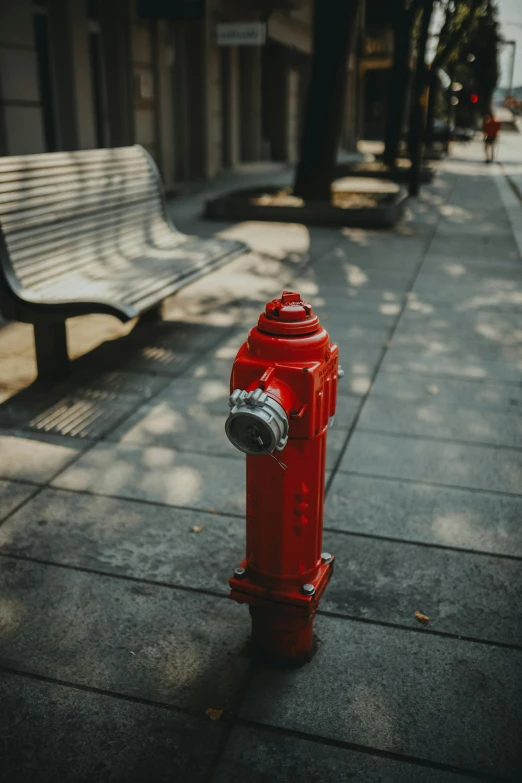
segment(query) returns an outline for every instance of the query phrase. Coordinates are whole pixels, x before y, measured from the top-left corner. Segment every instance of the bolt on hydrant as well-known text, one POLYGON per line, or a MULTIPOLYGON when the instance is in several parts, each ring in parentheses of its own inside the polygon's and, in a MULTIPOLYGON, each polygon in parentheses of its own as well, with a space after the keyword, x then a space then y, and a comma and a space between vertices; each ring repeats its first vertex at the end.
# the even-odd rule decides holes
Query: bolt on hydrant
POLYGON ((229 441, 246 454, 246 557, 235 570, 230 582, 232 599, 249 605, 252 622, 252 643, 255 651, 280 663, 301 663, 310 657, 313 641, 313 620, 321 597, 332 574, 334 557, 322 551, 322 537, 327 431, 335 413, 338 375, 342 374, 338 366, 338 350, 308 303, 302 301, 299 293, 284 291, 281 298, 269 302, 237 354, 231 373, 230 412, 225 427, 229 441))

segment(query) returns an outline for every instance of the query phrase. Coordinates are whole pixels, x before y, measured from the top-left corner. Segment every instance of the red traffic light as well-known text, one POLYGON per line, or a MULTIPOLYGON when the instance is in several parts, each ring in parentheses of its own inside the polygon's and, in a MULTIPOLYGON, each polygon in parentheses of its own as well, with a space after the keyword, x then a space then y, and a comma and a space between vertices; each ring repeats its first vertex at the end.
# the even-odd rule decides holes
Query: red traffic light
POLYGON ((470 96, 470 100, 472 104, 477 104, 479 100, 479 96, 476 94, 472 93, 470 96))

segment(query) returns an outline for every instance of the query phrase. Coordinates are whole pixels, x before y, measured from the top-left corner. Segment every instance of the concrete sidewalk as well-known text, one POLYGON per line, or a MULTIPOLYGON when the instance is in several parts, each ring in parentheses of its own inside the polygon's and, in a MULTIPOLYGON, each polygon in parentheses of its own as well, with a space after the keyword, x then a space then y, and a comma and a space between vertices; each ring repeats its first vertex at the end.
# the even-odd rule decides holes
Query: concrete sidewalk
MULTIPOLYGON (((70 324, 70 339, 77 361, 72 379, 50 392, 33 385, 35 366, 29 327, 13 323, 0 333, 0 782, 81 781, 277 782, 448 783, 459 780, 518 780, 521 773, 522 561, 522 209, 500 166, 484 166, 479 142, 454 147, 453 154, 396 231, 306 229, 300 225, 203 223, 196 216, 197 198, 171 206, 180 229, 244 238, 254 250, 172 298, 162 324, 122 327, 109 318, 85 317, 70 324), (325 549, 336 553, 336 570, 316 621, 318 652, 310 664, 294 672, 254 665, 244 652, 249 633, 248 611, 227 599, 227 578, 244 552, 244 463, 223 435, 231 360, 265 301, 293 285, 310 299, 340 348, 345 375, 334 428, 329 435, 325 549), (216 722, 204 714, 209 707, 224 711, 216 722), (414 619, 415 609, 432 618, 426 626, 414 619)), ((521 141, 510 150, 515 168, 522 159, 521 141)))

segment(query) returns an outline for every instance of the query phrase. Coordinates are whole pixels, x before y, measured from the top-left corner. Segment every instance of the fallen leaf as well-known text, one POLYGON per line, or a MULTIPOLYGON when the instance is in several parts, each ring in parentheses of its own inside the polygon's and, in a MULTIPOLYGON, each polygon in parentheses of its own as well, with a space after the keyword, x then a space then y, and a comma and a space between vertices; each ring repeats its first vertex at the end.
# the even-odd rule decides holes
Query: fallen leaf
POLYGON ((200 525, 194 525, 191 529, 193 533, 198 533, 202 531, 202 526, 200 525))
POLYGON ((220 719, 224 711, 223 709, 212 708, 208 708, 205 712, 205 716, 206 714, 212 721, 216 721, 220 719))
POLYGON ((212 507, 211 507, 208 509, 210 513, 216 513, 216 509, 212 507))
POLYGON ((427 624, 430 620, 430 618, 424 614, 417 610, 415 610, 414 615, 417 620, 423 624, 427 624))
POLYGON ((426 388, 427 393, 431 394, 432 395, 437 395, 439 392, 439 388, 435 385, 428 385, 426 388))

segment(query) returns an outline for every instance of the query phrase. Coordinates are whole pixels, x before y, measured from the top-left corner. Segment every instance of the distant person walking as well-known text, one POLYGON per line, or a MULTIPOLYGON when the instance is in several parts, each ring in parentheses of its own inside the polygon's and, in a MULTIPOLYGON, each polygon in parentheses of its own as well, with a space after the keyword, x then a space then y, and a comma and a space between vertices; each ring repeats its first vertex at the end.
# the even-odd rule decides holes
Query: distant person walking
POLYGON ((494 161, 498 135, 500 129, 501 123, 495 119, 493 115, 485 115, 483 122, 483 128, 486 163, 490 163, 494 161))

